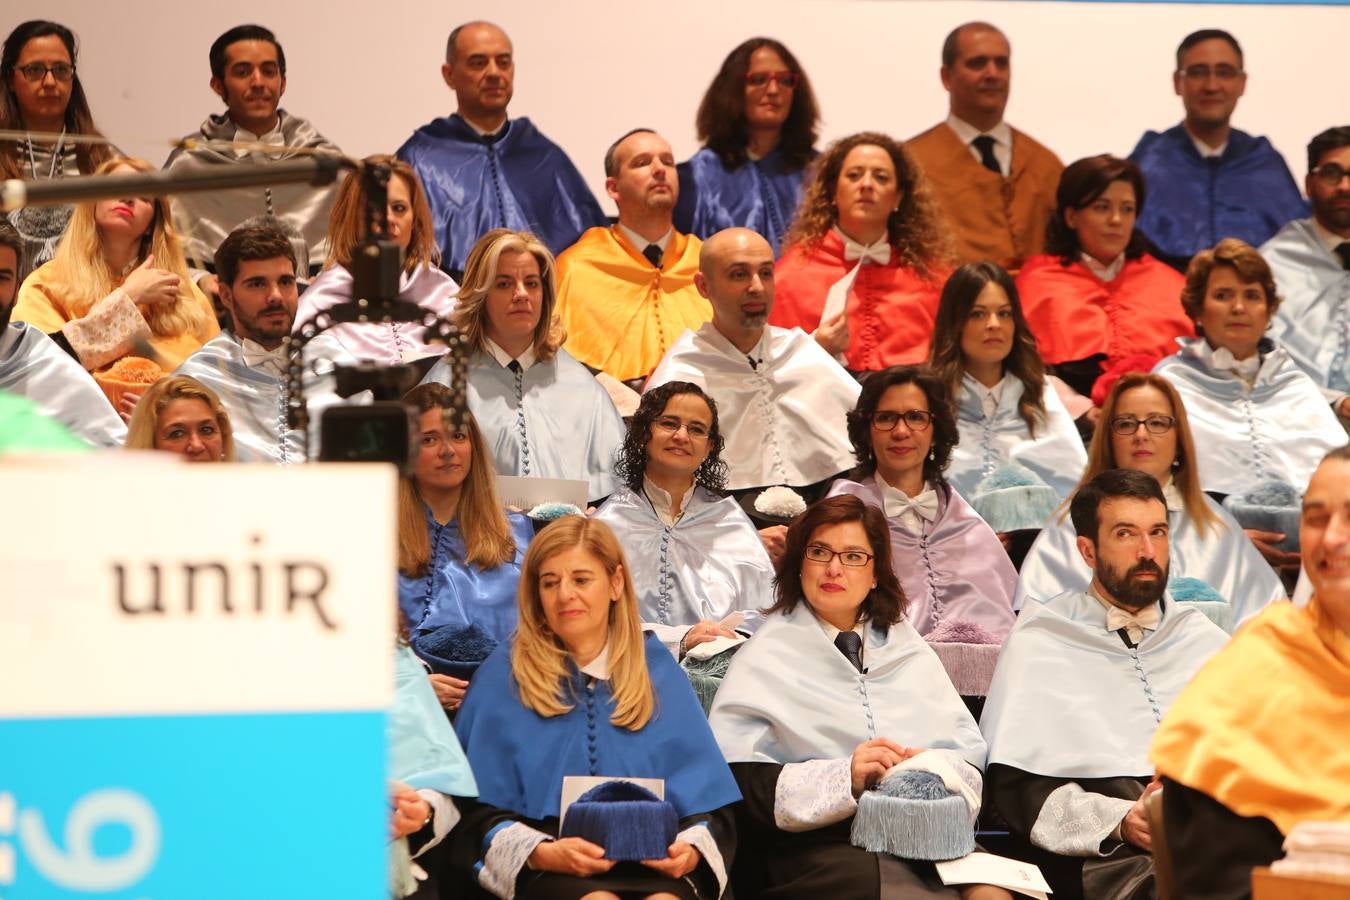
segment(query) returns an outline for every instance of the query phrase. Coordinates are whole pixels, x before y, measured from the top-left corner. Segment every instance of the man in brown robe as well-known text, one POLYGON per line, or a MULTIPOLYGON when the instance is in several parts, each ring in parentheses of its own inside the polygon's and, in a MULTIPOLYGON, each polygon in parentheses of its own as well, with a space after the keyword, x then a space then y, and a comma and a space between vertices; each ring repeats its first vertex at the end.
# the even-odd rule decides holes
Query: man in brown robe
POLYGON ((1046 226, 1054 210, 1056 189, 1063 165, 1055 154, 1023 133, 1010 127, 1003 119, 1010 86, 1010 44, 994 25, 975 21, 957 27, 944 41, 941 79, 951 98, 948 119, 908 141, 907 148, 922 169, 955 235, 958 253, 964 263, 989 259, 1016 273, 1025 258, 1041 252, 1046 226))

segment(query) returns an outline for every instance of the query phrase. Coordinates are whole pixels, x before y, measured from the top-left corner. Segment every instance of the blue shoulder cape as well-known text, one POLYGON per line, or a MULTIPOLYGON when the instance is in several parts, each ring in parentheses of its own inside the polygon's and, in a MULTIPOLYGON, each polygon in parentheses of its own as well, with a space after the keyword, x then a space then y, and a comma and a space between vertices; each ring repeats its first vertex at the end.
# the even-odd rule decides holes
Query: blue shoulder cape
POLYGON ((734 169, 728 169, 712 149, 705 147, 688 160, 678 166, 679 196, 674 218, 675 229, 704 239, 728 227, 747 227, 767 238, 777 257, 782 239, 795 216, 802 190, 807 168, 787 170, 777 147, 762 159, 749 161, 734 169))
POLYGON ((652 719, 638 732, 616 727, 609 721, 614 705, 608 681, 596 681, 592 690, 586 689, 588 679, 573 668, 570 689, 577 705, 565 715, 545 718, 522 705, 511 674, 510 643, 502 643, 477 671, 455 723, 455 730, 472 766, 481 802, 536 820, 558 817, 564 775, 664 778, 666 800, 673 804, 680 818, 709 812, 740 800, 739 792, 685 674, 655 636, 646 635, 644 650, 656 700, 652 719))
POLYGON ((565 153, 526 118, 509 119, 505 133, 489 144, 457 114, 423 125, 398 149, 397 156, 413 166, 426 192, 435 225, 436 239, 442 250, 442 268, 460 273, 475 242, 490 229, 501 227, 530 231, 540 236, 556 256, 569 246, 587 229, 607 222, 587 184, 565 153))
POLYGON ((1289 221, 1307 216, 1309 210, 1283 158, 1265 137, 1255 137, 1233 128, 1223 154, 1216 164, 1201 157, 1182 124, 1161 133, 1146 132, 1130 155, 1144 173, 1148 193, 1136 225, 1169 257, 1187 258, 1227 237, 1238 237, 1253 246, 1260 246, 1289 221))

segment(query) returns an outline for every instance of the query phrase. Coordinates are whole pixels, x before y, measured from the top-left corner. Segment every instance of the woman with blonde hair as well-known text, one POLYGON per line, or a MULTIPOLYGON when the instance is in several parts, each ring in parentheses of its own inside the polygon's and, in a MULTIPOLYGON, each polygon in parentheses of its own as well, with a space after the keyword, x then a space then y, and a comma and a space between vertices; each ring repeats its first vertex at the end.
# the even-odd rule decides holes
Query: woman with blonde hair
MULTIPOLYGON (((130 414, 139 387, 172 370, 220 331, 210 302, 191 281, 181 247, 170 217, 167 198, 128 197, 79 203, 54 258, 30 274, 21 286, 12 319, 29 322, 69 349, 99 383, 114 404, 122 398, 122 411, 130 414), (129 382, 133 393, 121 397, 129 382), (140 356, 148 349, 152 360, 140 356)), ((139 158, 117 157, 97 167, 96 175, 157 171, 147 162, 139 158)))
MULTIPOLYGON (((1182 399, 1170 382, 1155 374, 1129 372, 1118 380, 1103 403, 1101 420, 1088 451, 1088 461, 1079 488, 1107 469, 1120 468, 1142 471, 1153 476, 1162 487, 1169 511, 1170 576, 1200 579, 1215 589, 1232 607, 1232 623, 1237 624, 1267 604, 1288 598, 1280 581, 1229 513, 1203 493, 1199 479, 1196 448, 1182 399)), ((1075 531, 1065 511, 1048 522, 1026 556, 1021 568, 1014 605, 1019 610, 1028 599, 1044 601, 1070 590, 1087 590, 1093 573, 1077 551, 1075 531)))
POLYGON ((137 450, 157 450, 181 454, 190 462, 232 462, 236 457, 230 416, 215 392, 194 378, 181 375, 158 379, 141 397, 130 419, 125 448, 137 450))
POLYGON ((855 372, 877 371, 898 364, 923 363, 927 358, 939 291, 952 262, 951 239, 918 168, 900 142, 880 133, 864 132, 835 141, 817 161, 776 269, 777 288, 768 323, 786 328, 799 327, 813 335, 825 349, 844 358, 848 369, 855 372))
POLYGON ((500 646, 479 670, 455 726, 478 782, 479 801, 466 809, 453 852, 456 866, 495 896, 579 898, 597 891, 615 891, 627 896, 713 898, 725 891, 732 850, 730 806, 741 798, 686 677, 657 639, 643 634, 626 561, 615 536, 603 522, 569 515, 544 528, 526 554, 519 592, 519 629, 508 646, 500 646), (679 829, 663 856, 622 863, 606 856, 608 848, 581 836, 559 837, 560 797, 566 775, 661 779, 679 829))
MULTIPOLYGON (((496 467, 500 474, 587 481, 589 500, 601 500, 617 488, 612 455, 624 438, 624 422, 606 391, 586 367, 561 348, 565 335, 556 315, 556 276, 553 256, 539 238, 527 232, 494 229, 482 237, 468 256, 455 321, 469 341, 468 396, 470 409, 481 425, 496 467)), ((429 372, 425 381, 450 385, 450 361, 442 360, 429 372)))
POLYGON ((432 668, 431 681, 444 708, 457 710, 477 664, 516 628, 515 597, 523 555, 533 533, 528 517, 503 511, 495 490, 495 476, 480 429, 471 415, 459 429, 446 419, 455 402, 450 389, 438 384, 421 384, 402 398, 418 415, 414 475, 400 479, 398 508, 399 604, 408 627, 413 649, 432 668))
MULTIPOLYGON (((416 305, 426 311, 448 318, 455 307, 456 282, 439 268, 440 251, 436 244, 431 211, 418 177, 410 165, 389 155, 371 155, 362 162, 368 165, 385 165, 392 171, 387 186, 387 217, 388 237, 401 248, 402 256, 398 300, 416 305)), ((329 224, 329 254, 323 269, 301 296, 295 320, 298 327, 332 306, 357 299, 352 296, 353 280, 350 270, 357 247, 366 235, 368 197, 361 177, 348 177, 338 189, 329 224)), ((425 341, 426 327, 419 323, 366 322, 338 324, 328 331, 354 356, 388 366, 444 352, 425 341)))

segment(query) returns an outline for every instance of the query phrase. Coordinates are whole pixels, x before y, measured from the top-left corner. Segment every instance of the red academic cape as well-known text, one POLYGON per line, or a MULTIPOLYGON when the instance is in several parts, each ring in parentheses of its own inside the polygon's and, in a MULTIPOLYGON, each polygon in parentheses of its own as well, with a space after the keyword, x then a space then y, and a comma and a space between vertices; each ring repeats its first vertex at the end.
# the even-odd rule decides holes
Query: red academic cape
POLYGON ((1081 360, 1102 353, 1111 361, 1135 354, 1170 355, 1176 351, 1175 337, 1194 337, 1194 328, 1179 302, 1185 277, 1149 255, 1128 261, 1113 281, 1103 282, 1080 262, 1065 267, 1057 256, 1041 254, 1027 260, 1016 281, 1025 317, 1035 337, 1044 362, 1052 364, 1081 360))
MULTIPOLYGON (((893 251, 891 262, 885 266, 863 265, 849 291, 845 305, 850 335, 846 367, 853 371, 876 371, 893 365, 923 363, 927 359, 944 272, 930 279, 900 263, 898 253, 893 251)), ((844 243, 833 230, 811 247, 799 242, 787 248, 776 266, 774 302, 768 323, 785 328, 799 327, 810 334, 818 327, 829 288, 852 270, 857 261, 844 259, 844 243)))

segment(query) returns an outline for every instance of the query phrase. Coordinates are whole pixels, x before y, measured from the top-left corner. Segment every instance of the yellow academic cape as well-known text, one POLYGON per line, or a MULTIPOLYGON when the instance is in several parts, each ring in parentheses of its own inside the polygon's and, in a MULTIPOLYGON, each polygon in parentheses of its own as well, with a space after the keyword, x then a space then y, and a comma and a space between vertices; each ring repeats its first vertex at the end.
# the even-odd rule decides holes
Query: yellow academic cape
POLYGON ((1321 610, 1315 597, 1304 609, 1285 603, 1271 604, 1242 628, 1227 647, 1211 659, 1178 698, 1156 731, 1149 755, 1160 774, 1205 794, 1241 817, 1266 817, 1287 835, 1298 822, 1316 820, 1350 823, 1350 640, 1321 610))
POLYGON ((713 317, 710 303, 699 294, 693 282, 702 242, 695 236, 674 232, 663 257, 661 270, 657 270, 620 232, 617 226, 591 228, 558 258, 558 311, 567 333, 565 347, 573 357, 622 381, 646 377, 655 369, 673 342, 687 329, 696 329, 713 317))
MULTIPOLYGON (((58 332, 67 323, 80 317, 73 310, 73 300, 58 286, 62 281, 54 259, 42 265, 27 277, 20 288, 12 314, 13 321, 25 321, 47 334, 58 332)), ((158 357, 156 361, 167 376, 206 342, 220 333, 212 304, 195 284, 187 283, 184 300, 206 312, 201 326, 195 330, 168 335, 150 334, 148 342, 158 357)), ((115 405, 124 385, 108 378, 105 367, 91 373, 115 405)), ((122 284, 119 280, 114 283, 114 289, 122 284)))

